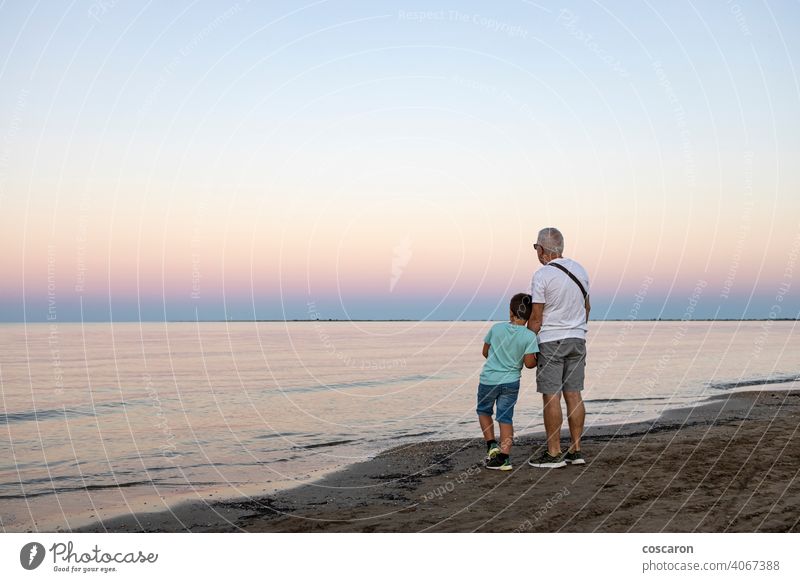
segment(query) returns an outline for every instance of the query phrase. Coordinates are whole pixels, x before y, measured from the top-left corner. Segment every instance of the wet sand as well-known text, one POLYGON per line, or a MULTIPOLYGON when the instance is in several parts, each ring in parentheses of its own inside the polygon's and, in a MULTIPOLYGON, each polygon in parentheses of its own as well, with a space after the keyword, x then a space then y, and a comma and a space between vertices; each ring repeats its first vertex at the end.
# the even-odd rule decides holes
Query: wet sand
POLYGON ((771 391, 722 394, 701 406, 667 412, 654 422, 602 427, 588 430, 582 446, 588 464, 547 470, 529 467, 526 461, 543 443, 543 434, 520 435, 512 452, 513 472, 488 471, 482 465, 483 445, 480 439, 424 442, 399 447, 325 477, 321 481, 263 498, 184 503, 167 512, 134 514, 95 524, 74 531, 115 532, 239 531, 260 532, 773 532, 800 532, 800 391, 771 391))

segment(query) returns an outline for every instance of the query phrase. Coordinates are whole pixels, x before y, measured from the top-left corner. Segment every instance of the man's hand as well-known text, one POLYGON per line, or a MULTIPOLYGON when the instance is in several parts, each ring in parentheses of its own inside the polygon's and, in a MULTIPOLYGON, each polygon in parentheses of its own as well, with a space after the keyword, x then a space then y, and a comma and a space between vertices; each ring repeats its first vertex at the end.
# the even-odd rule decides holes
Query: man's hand
POLYGON ((484 358, 488 358, 490 346, 490 344, 486 343, 485 342, 483 348, 482 353, 484 358))
POLYGON ((532 313, 531 317, 528 322, 527 327, 532 331, 537 334, 538 334, 541 328, 542 324, 543 317, 544 303, 532 303, 532 313))
POLYGON ((529 369, 535 368, 537 364, 537 358, 536 354, 524 354, 524 366, 529 369))

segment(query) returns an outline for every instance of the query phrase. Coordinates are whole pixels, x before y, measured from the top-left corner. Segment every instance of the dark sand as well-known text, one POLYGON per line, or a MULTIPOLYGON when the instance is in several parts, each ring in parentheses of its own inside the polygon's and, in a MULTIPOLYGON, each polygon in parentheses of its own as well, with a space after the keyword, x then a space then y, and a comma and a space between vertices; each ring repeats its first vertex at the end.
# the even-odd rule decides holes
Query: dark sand
POLYGON ((168 512, 125 516, 76 531, 355 532, 513 532, 777 532, 800 531, 800 391, 764 391, 721 395, 698 407, 668 412, 655 422, 596 428, 588 432, 582 444, 588 464, 548 470, 529 467, 525 461, 543 441, 542 434, 520 436, 511 457, 516 467, 510 472, 489 471, 482 467, 483 444, 479 439, 429 442, 398 447, 324 478, 320 481, 265 498, 183 504, 168 512))

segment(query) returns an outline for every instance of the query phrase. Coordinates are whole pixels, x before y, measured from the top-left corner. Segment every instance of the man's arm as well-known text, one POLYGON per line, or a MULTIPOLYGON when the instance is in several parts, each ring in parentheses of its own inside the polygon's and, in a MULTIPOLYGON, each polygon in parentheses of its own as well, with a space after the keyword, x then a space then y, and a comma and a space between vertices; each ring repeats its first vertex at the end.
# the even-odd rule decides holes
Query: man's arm
POLYGON ((589 296, 587 294, 585 301, 586 320, 588 323, 591 308, 589 296))
POLYGON ((532 314, 528 322, 527 327, 532 331, 538 335, 542 325, 544 303, 532 303, 532 314))
POLYGON ((488 358, 490 346, 490 344, 486 343, 484 343, 482 352, 484 358, 488 358))
POLYGON ((535 353, 529 354, 524 354, 524 366, 529 369, 535 368, 537 364, 537 357, 535 353))

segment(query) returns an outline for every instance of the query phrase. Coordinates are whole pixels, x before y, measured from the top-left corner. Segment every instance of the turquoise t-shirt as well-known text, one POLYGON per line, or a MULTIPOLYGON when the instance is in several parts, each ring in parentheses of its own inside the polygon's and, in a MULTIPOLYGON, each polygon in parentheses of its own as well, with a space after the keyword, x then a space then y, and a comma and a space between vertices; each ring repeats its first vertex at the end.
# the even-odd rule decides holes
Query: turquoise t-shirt
POLYGON ((492 326, 483 341, 490 344, 489 354, 480 376, 481 384, 493 385, 514 382, 520 379, 524 355, 539 352, 536 334, 523 325, 516 325, 509 322, 501 322, 492 326))

